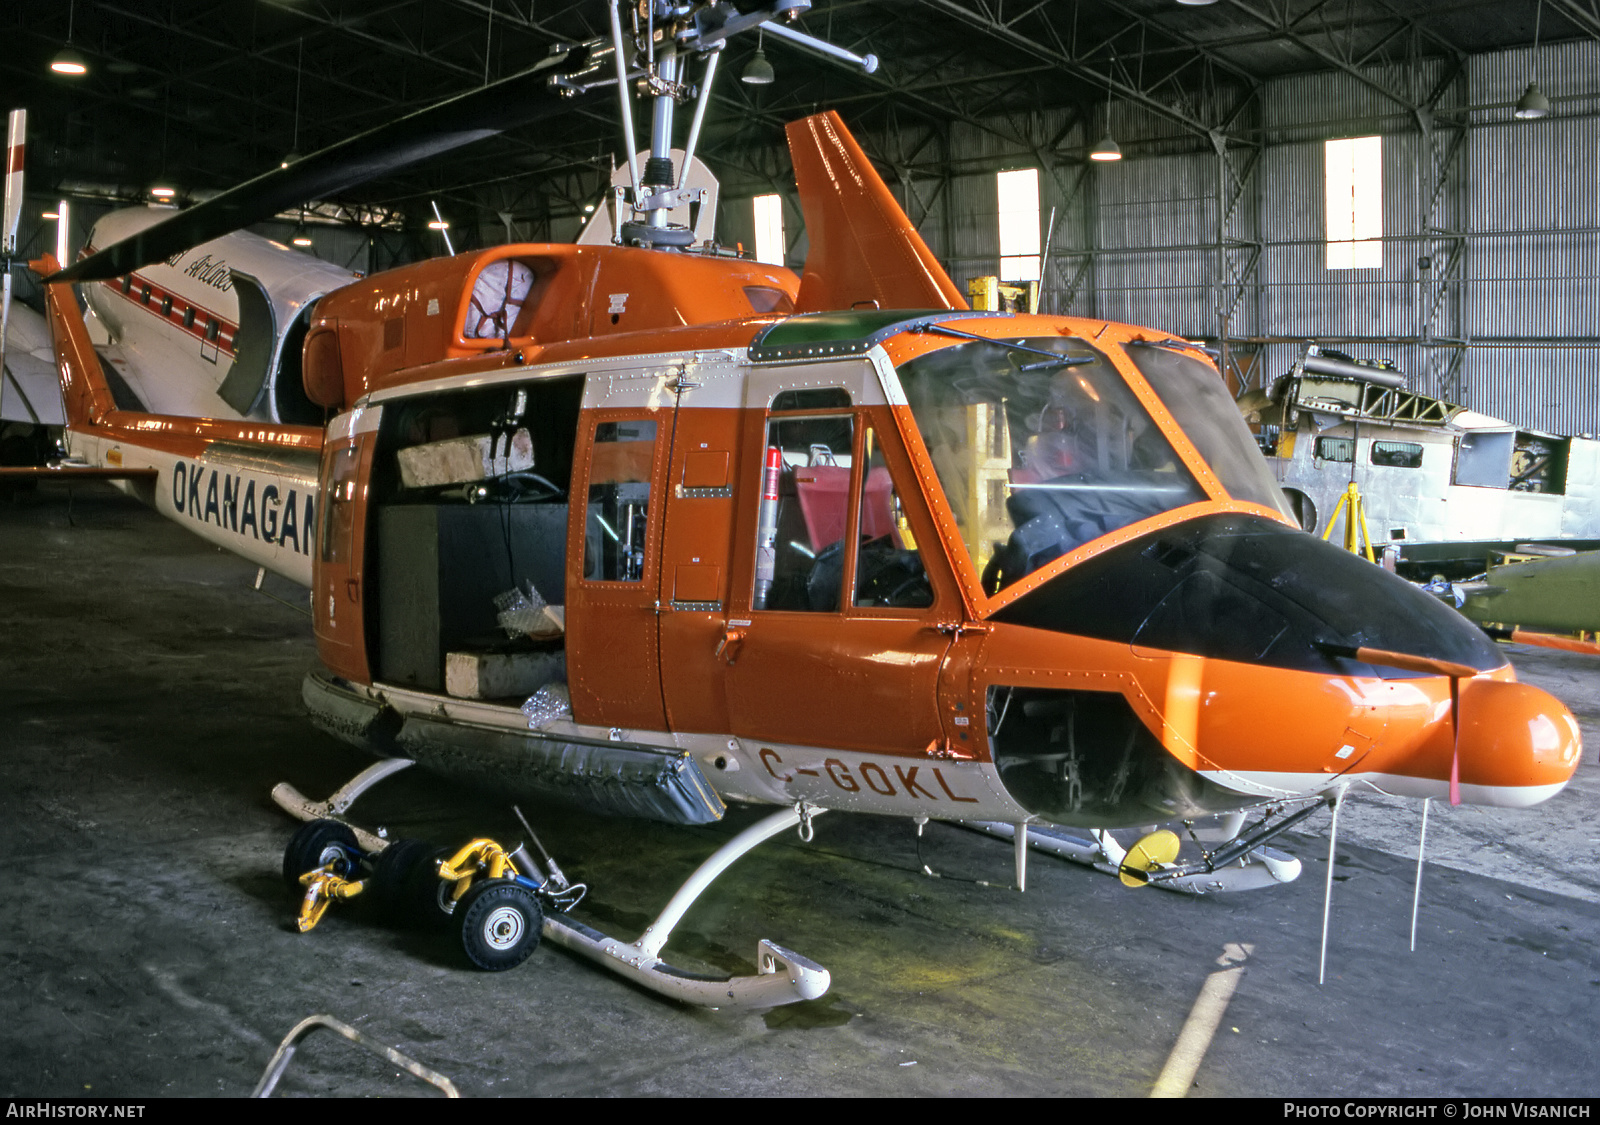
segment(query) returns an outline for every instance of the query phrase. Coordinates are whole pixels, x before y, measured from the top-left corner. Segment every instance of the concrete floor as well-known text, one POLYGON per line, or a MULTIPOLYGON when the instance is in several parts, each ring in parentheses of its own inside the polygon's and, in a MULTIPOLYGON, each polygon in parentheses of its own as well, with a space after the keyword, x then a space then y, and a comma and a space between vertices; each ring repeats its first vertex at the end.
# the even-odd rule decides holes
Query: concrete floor
MULTIPOLYGON (((930 826, 923 853, 945 879, 921 876, 910 824, 876 817, 824 816, 811 846, 785 835, 741 862, 689 915, 670 949, 679 961, 751 972, 756 940, 767 936, 828 966, 836 983, 823 1000, 761 1015, 679 1009, 548 946, 509 974, 470 972, 446 941, 382 926, 358 903, 336 906, 316 932, 296 935, 278 865, 293 824, 267 797, 277 780, 323 796, 368 762, 300 717, 299 679, 313 658, 308 617, 248 589, 255 572, 106 488, 49 486, 0 505, 0 829, 9 868, 0 934, 0 1096, 246 1095, 286 1031, 309 1013, 329 1012, 452 1078, 465 1095, 1143 1095, 1149 1092, 1203 986, 1229 945, 1249 947, 1248 960, 1189 1096, 1590 1096, 1600 1093, 1591 1025, 1600 999, 1600 885, 1589 866, 1600 777, 1591 748, 1574 785, 1543 808, 1515 814, 1434 807, 1416 954, 1407 951, 1417 807, 1383 800, 1354 803, 1342 813, 1327 984, 1316 984, 1327 818, 1285 845, 1306 863, 1298 883, 1249 895, 1200 899, 1121 887, 1115 880, 1036 856, 1027 895, 973 880, 1010 881, 1010 846, 943 825, 930 826)), ((699 860, 756 814, 740 810, 712 829, 684 829, 528 809, 566 871, 594 888, 579 915, 630 939, 699 860)), ((503 801, 402 774, 356 805, 359 820, 448 844, 480 834, 520 837, 503 801)), ((279 1090, 286 1094, 395 1095, 430 1091, 328 1035, 303 1046, 279 1090)), ((1520 648, 1511 653, 1525 677, 1556 691, 1580 716, 1590 747, 1600 746, 1600 662, 1520 648)))

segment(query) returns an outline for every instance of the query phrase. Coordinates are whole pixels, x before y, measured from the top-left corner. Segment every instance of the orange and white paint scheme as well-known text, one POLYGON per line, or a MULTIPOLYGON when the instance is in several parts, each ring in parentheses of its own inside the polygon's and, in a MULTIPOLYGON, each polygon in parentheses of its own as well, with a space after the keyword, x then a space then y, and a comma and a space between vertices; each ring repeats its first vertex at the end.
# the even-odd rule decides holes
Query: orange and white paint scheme
POLYGON ((125 487, 200 534, 311 588, 320 665, 303 692, 315 722, 381 755, 600 807, 689 822, 715 819, 730 800, 917 816, 1114 828, 1271 806, 1351 787, 1517 808, 1548 799, 1570 780, 1581 752, 1577 723, 1560 701, 1516 680, 1508 663, 1476 627, 1408 584, 1299 530, 1210 360, 1192 344, 1148 328, 1069 317, 972 313, 834 113, 789 128, 812 254, 801 274, 732 257, 626 247, 508 245, 378 274, 323 296, 311 316, 302 365, 306 396, 330 415, 326 427, 186 419, 116 409, 66 285, 50 286, 50 318, 68 410, 70 451, 91 465, 148 471, 125 487), (519 632, 511 592, 558 624, 519 632))

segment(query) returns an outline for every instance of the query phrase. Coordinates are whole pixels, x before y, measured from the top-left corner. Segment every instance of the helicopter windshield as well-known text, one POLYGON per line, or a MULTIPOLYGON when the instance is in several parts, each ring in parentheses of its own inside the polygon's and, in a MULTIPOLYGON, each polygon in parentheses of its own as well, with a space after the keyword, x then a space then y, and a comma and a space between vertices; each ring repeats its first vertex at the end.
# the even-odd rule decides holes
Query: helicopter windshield
POLYGON ((1165 344, 1136 341, 1126 346, 1128 355, 1169 410, 1183 421, 1185 432, 1234 499, 1260 503, 1293 519, 1291 509, 1218 372, 1191 353, 1165 344))
POLYGON ((992 594, 1083 544, 1144 518, 1208 498, 1123 379, 1102 354, 1080 339, 1039 337, 1010 341, 974 341, 927 353, 898 368, 905 394, 985 593, 992 594))

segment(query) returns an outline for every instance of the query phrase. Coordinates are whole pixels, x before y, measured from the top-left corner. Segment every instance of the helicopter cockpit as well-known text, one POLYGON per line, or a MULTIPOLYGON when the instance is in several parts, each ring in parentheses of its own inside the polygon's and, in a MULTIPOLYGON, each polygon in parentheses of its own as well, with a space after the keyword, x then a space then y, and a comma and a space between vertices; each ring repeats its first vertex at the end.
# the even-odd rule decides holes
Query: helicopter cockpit
MULTIPOLYGON (((1079 338, 1054 336, 968 340, 918 356, 898 367, 899 380, 984 593, 992 596, 1054 560, 1102 536, 1165 512, 1213 499, 1176 451, 1146 404, 1103 352, 1079 338)), ((1214 370, 1168 345, 1129 346, 1129 354, 1160 400, 1177 417, 1229 496, 1283 511, 1281 497, 1214 370)))

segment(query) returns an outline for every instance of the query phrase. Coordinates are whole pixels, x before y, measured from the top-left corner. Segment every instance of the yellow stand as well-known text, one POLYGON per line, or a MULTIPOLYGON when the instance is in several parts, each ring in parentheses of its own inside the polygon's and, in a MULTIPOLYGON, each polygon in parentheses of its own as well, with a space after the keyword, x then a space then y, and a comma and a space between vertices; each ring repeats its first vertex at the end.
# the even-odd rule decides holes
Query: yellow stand
POLYGON ((1345 513, 1344 548, 1353 553, 1361 553, 1363 549, 1368 561, 1376 563, 1376 559, 1366 521, 1363 502, 1356 484, 1352 479, 1330 518, 1323 536, 1324 542, 1329 540, 1333 527, 1341 512, 1345 513))

